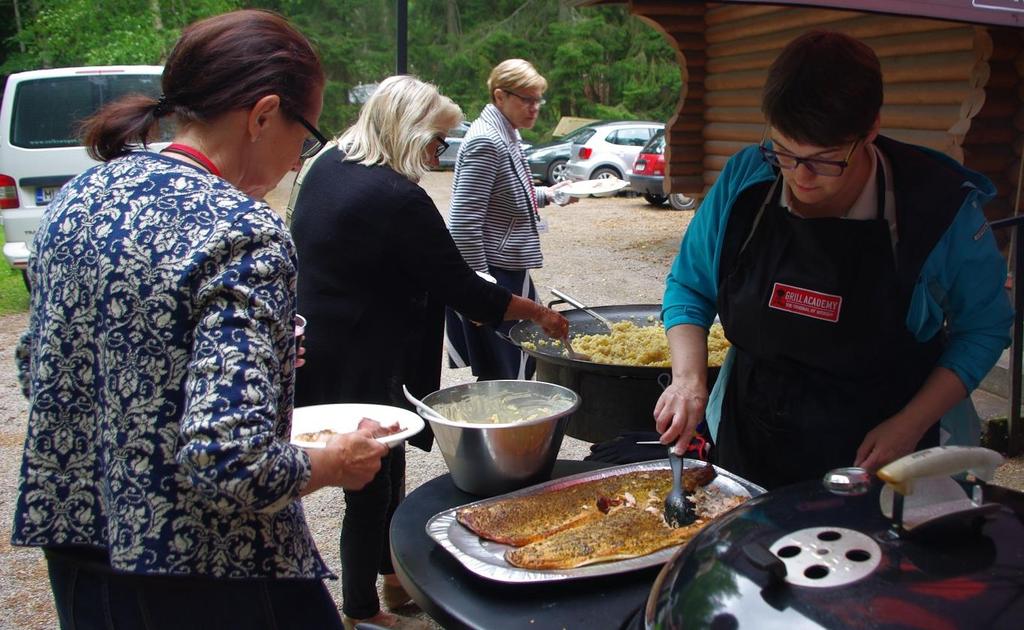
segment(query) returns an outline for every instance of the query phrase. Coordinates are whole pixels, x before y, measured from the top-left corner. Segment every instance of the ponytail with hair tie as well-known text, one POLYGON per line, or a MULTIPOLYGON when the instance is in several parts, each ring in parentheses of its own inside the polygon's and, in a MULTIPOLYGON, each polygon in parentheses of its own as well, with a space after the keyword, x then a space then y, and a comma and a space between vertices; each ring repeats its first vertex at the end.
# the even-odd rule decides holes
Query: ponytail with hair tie
POLYGON ((153 113, 154 117, 159 118, 169 114, 173 112, 173 106, 169 105, 167 97, 163 94, 161 94, 156 103, 153 109, 153 113))

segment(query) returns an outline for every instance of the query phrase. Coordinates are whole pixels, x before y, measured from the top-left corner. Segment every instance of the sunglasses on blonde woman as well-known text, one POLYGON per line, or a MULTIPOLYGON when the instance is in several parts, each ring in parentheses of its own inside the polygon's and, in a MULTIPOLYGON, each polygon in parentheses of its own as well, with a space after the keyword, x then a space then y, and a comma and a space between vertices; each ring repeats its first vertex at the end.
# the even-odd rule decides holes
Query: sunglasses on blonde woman
POLYGON ((434 150, 434 157, 438 158, 449 148, 449 144, 445 141, 443 137, 439 136, 435 136, 434 140, 438 143, 434 150))

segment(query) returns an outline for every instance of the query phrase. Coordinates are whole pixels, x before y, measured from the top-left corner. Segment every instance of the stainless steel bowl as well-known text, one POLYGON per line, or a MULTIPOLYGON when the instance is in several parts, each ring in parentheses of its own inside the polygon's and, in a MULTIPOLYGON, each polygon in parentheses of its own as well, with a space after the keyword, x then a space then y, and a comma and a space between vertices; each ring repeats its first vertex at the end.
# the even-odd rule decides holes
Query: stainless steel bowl
POLYGON ((550 398, 558 410, 542 417, 501 424, 443 420, 427 415, 422 416, 429 422, 455 485, 462 490, 480 496, 493 496, 542 481, 548 480, 563 438, 565 425, 580 403, 579 395, 559 385, 535 381, 504 380, 468 383, 445 388, 424 397, 423 402, 446 416, 445 410, 454 405, 471 407, 482 400, 501 399, 514 406, 520 401, 550 398))

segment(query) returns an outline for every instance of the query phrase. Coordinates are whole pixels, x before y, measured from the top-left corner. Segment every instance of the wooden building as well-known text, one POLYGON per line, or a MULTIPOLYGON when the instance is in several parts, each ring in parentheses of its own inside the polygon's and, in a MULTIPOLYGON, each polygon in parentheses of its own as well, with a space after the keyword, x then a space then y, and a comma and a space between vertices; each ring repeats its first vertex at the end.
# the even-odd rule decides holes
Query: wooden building
MULTIPOLYGON (((882 133, 897 139, 933 148, 992 178, 1000 197, 987 207, 990 220, 1008 216, 1021 174, 1024 128, 1024 31, 1017 24, 1024 14, 1001 11, 981 12, 968 1, 938 0, 926 4, 912 0, 876 2, 812 2, 815 7, 739 2, 720 3, 664 0, 628 0, 629 11, 662 33, 676 50, 684 85, 675 115, 667 122, 666 186, 670 191, 702 196, 718 176, 728 158, 741 147, 760 141, 765 124, 760 109, 761 90, 770 64, 788 41, 812 28, 839 31, 861 39, 875 50, 882 64, 886 95, 881 115, 882 133), (925 13, 949 19, 923 18, 824 8, 820 5, 861 6, 892 12, 925 13)), ((628 3, 621 0, 577 0, 577 6, 628 3)))

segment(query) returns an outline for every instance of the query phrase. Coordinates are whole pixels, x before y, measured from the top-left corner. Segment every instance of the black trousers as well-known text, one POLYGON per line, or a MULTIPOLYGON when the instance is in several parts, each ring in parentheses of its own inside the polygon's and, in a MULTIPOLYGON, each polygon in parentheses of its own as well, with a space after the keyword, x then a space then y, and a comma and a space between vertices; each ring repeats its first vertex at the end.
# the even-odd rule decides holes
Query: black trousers
POLYGON ((345 491, 345 510, 340 537, 340 544, 342 572, 343 611, 349 618, 362 619, 374 616, 381 609, 376 586, 378 572, 382 575, 394 574, 390 553, 389 528, 395 511, 405 495, 405 477, 406 463, 404 446, 395 446, 382 461, 381 469, 371 482, 360 491, 345 491))
POLYGON ((165 630, 221 630, 230 628, 262 630, 342 629, 342 624, 336 606, 322 581, 317 579, 229 579, 151 576, 116 572, 110 568, 105 552, 84 548, 45 549, 52 592, 62 630, 126 629, 165 630))
MULTIPOLYGON (((479 381, 517 379, 531 380, 535 372, 535 360, 524 353, 519 347, 507 340, 511 328, 518 322, 512 321, 504 322, 497 326, 473 324, 450 308, 446 312, 447 339, 449 355, 449 367, 455 368, 469 366, 479 381)), ((536 288, 532 281, 527 282, 528 270, 508 270, 490 266, 488 272, 496 279, 498 284, 515 294, 536 301, 536 288)))

